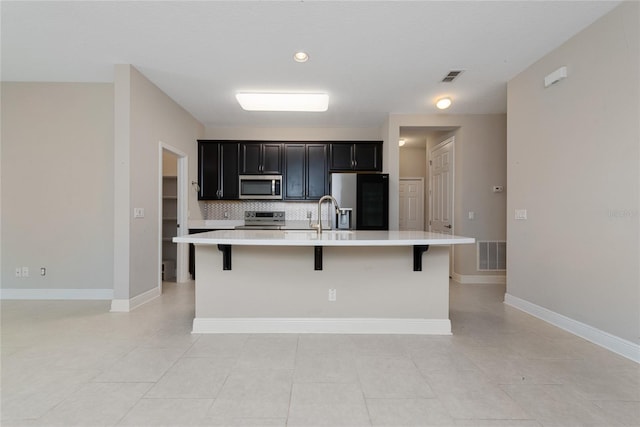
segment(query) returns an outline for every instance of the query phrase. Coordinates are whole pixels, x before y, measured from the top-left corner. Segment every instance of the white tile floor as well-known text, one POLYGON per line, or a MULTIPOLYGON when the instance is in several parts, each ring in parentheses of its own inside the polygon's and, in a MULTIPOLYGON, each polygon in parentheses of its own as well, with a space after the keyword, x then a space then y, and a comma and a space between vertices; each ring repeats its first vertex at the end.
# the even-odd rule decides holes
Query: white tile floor
POLYGON ((527 426, 640 426, 640 366, 503 304, 504 285, 462 285, 451 283, 451 314, 454 336, 358 335, 191 335, 190 330, 193 313, 193 285, 166 284, 163 296, 131 313, 109 313, 109 301, 2 301, 2 426, 191 426, 195 425, 270 426, 527 426))

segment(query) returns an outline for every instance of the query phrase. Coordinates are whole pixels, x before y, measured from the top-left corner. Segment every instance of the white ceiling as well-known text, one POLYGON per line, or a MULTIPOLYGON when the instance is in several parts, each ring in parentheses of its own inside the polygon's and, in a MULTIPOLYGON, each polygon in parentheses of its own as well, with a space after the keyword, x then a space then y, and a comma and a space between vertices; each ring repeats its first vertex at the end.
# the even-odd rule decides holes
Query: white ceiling
POLYGON ((99 2, 89 1, 1 2, 1 79, 5 81, 113 82, 113 64, 130 63, 205 125, 232 127, 378 127, 389 113, 435 114, 434 100, 448 94, 455 102, 447 113, 460 114, 506 112, 506 82, 617 5, 620 1, 312 1, 303 1, 184 1, 99 2), (330 96, 329 110, 324 113, 263 113, 242 111, 233 96, 239 91, 326 91, 330 96), (466 70, 453 84, 439 82, 452 69, 466 70), (295 63, 291 57, 298 50, 308 51, 311 60, 303 64, 295 63))

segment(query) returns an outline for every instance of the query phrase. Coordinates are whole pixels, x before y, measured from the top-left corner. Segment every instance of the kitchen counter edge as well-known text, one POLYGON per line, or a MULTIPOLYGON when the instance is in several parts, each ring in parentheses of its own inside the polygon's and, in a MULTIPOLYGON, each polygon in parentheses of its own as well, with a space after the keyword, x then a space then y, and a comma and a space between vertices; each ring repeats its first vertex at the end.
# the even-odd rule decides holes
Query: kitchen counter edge
POLYGON ((397 246, 475 244, 475 238, 420 231, 366 231, 362 230, 350 231, 326 231, 319 235, 312 230, 219 230, 172 238, 175 243, 192 243, 198 245, 214 245, 218 244, 227 245, 272 246, 397 246))

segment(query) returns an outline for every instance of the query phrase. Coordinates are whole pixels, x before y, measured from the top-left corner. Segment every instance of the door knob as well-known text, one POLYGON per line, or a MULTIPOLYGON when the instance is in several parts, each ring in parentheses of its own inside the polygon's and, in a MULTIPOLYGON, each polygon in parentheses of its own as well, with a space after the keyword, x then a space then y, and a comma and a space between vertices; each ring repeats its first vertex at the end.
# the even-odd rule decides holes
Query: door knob
POLYGON ((445 228, 451 229, 452 227, 452 225, 446 225, 445 228))

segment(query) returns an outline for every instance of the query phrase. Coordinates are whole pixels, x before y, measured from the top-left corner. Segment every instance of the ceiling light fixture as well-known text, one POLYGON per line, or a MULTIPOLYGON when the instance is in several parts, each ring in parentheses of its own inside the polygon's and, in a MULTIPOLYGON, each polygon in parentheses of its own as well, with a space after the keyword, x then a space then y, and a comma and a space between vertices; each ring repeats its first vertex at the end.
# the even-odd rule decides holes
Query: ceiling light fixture
POLYGON ((297 62, 302 63, 306 62, 309 58, 308 54, 305 52, 301 51, 294 53, 294 60, 297 62))
POLYGON ((447 97, 445 97, 437 100, 436 105, 437 108, 443 110, 448 108, 451 106, 452 102, 451 98, 447 97))
POLYGON ((404 146, 406 142, 405 139, 399 139, 399 145, 400 147, 404 146))
POLYGON ((327 111, 328 107, 329 98, 328 94, 320 93, 237 93, 236 98, 243 109, 249 111, 290 111, 313 112, 322 112, 327 111))

